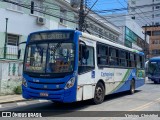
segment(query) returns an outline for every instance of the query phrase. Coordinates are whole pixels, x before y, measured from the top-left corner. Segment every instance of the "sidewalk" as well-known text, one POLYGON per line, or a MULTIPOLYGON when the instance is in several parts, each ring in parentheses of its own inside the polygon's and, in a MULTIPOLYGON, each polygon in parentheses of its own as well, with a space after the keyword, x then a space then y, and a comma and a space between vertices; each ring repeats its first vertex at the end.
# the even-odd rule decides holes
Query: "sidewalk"
POLYGON ((26 99, 22 98, 22 95, 3 95, 5 96, 0 96, 0 104, 11 103, 13 102, 26 101, 26 99))

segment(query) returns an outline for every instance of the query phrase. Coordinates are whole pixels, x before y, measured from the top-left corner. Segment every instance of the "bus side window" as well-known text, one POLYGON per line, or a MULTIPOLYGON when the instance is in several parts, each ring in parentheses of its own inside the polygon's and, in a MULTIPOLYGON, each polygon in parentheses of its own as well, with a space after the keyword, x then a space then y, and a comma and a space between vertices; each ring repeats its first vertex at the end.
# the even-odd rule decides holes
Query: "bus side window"
POLYGON ((129 67, 129 54, 130 53, 126 52, 126 55, 127 67, 129 67))
POLYGON ((144 68, 144 63, 143 56, 140 56, 140 68, 144 68))
POLYGON ((135 67, 136 65, 135 59, 135 55, 132 53, 130 53, 129 56, 129 67, 135 67))
POLYGON ((138 59, 136 59, 137 63, 136 65, 138 65, 135 67, 140 68, 141 68, 140 57, 138 54, 136 58, 138 59))
POLYGON ((118 53, 116 49, 114 48, 109 48, 109 64, 112 66, 118 66, 119 65, 119 61, 117 53, 118 53))
POLYGON ((125 67, 127 67, 127 63, 126 56, 127 55, 125 51, 121 50, 119 50, 119 52, 120 64, 118 65, 125 67))
POLYGON ((98 65, 108 65, 108 47, 104 45, 98 44, 97 47, 97 61, 98 65))

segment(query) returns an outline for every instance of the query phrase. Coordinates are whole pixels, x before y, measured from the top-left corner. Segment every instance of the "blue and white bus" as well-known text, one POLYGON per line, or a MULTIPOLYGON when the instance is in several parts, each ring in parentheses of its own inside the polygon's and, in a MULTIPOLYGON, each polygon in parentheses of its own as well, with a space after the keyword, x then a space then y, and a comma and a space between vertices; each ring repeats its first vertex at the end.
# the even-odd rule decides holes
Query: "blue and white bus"
POLYGON ((160 83, 160 56, 158 57, 154 57, 149 59, 148 64, 148 71, 147 69, 148 73, 148 79, 149 79, 155 83, 160 83))
POLYGON ((43 99, 50 100, 56 103, 61 102, 66 103, 85 100, 92 99, 95 104, 102 103, 105 95, 126 91, 135 92, 135 88, 142 86, 145 82, 144 77, 144 54, 138 51, 112 42, 106 39, 102 39, 92 35, 75 30, 55 30, 35 32, 30 34, 27 41, 26 46, 24 60, 22 87, 23 97, 27 99, 43 99))

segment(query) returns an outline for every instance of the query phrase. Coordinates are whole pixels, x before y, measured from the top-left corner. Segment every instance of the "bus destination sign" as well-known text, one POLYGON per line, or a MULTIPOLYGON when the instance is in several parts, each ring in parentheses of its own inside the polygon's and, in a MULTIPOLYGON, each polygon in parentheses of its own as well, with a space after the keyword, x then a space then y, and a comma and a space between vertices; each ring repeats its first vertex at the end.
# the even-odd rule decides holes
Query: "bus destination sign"
POLYGON ((45 33, 40 33, 32 34, 31 37, 30 41, 31 39, 31 41, 46 40, 66 40, 71 39, 72 34, 73 36, 72 32, 47 32, 45 33))

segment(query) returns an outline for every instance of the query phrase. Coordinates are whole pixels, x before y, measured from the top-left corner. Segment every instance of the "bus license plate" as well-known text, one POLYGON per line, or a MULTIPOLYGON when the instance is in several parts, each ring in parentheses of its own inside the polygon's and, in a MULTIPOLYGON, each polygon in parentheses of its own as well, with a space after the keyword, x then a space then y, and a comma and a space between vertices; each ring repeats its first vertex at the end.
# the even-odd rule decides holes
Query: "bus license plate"
POLYGON ((47 97, 48 97, 48 93, 40 93, 40 96, 47 97))

